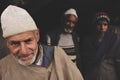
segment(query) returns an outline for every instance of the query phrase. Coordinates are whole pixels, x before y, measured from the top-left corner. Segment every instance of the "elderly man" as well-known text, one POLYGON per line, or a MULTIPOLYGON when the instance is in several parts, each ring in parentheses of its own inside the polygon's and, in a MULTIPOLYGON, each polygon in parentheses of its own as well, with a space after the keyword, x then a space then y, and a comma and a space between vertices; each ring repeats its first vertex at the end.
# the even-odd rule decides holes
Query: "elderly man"
POLYGON ((48 33, 45 41, 48 45, 53 45, 57 46, 56 45, 61 47, 63 50, 64 48, 64 50, 72 61, 77 64, 78 68, 80 68, 80 64, 81 62, 80 58, 79 45, 79 37, 75 31, 74 28, 75 28, 78 21, 78 16, 76 10, 73 8, 69 8, 71 9, 66 10, 63 16, 62 17, 61 21, 61 25, 60 27, 56 27, 59 29, 48 33))
POLYGON ((0 80, 83 80, 82 76, 80 72, 76 66, 70 60, 62 49, 56 46, 47 46, 39 44, 38 43, 40 37, 39 35, 39 31, 34 21, 27 11, 19 7, 13 5, 9 5, 3 12, 1 16, 1 21, 3 33, 3 37, 7 40, 7 45, 11 52, 11 54, 7 56, 0 61, 0 80))

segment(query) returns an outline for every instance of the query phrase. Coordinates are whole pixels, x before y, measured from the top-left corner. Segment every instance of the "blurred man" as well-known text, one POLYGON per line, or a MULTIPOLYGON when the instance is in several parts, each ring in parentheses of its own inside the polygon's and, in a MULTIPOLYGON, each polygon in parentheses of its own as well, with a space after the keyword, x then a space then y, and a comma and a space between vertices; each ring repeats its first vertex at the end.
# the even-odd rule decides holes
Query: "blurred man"
POLYGON ((81 64, 80 60, 81 62, 80 58, 79 45, 79 38, 77 34, 74 29, 75 29, 76 26, 78 21, 78 16, 76 10, 72 8, 71 8, 67 10, 66 10, 63 16, 62 17, 61 22, 61 26, 58 26, 58 29, 48 33, 47 35, 47 39, 46 41, 48 45, 55 45, 60 46, 63 50, 64 48, 64 50, 72 61, 77 64, 78 68, 80 68, 80 62, 81 64))

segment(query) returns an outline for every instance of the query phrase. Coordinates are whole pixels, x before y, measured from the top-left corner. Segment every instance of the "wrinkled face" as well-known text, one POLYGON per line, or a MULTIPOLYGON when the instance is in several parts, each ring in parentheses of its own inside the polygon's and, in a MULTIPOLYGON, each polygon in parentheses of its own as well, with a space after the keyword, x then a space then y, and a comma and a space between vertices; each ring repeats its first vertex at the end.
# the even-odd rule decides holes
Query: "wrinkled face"
POLYGON ((77 18, 73 15, 68 15, 70 16, 66 17, 67 19, 65 21, 66 28, 71 29, 71 30, 75 27, 77 22, 77 18))
POLYGON ((108 30, 108 22, 105 20, 99 20, 97 24, 97 30, 104 33, 105 32, 108 30))
POLYGON ((39 32, 37 29, 36 31, 32 31, 26 32, 12 36, 7 38, 7 45, 11 52, 13 54, 20 64, 27 65, 29 65, 33 63, 35 59, 34 56, 35 58, 37 51, 36 53, 37 49, 37 43, 39 40, 39 32))

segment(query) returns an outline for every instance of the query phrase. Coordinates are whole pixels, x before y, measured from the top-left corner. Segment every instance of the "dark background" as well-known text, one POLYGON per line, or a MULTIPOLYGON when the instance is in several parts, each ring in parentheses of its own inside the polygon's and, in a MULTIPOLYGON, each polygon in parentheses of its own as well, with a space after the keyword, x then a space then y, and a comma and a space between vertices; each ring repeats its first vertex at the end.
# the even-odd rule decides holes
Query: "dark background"
POLYGON ((77 31, 79 35, 89 34, 89 33, 93 32, 93 28, 91 24, 92 24, 94 15, 95 15, 95 12, 100 11, 104 11, 108 12, 111 19, 111 22, 114 23, 116 18, 120 17, 120 2, 117 0, 0 0, 0 13, 10 4, 12 4, 20 6, 27 9, 31 15, 32 15, 41 31, 42 36, 47 32, 51 30, 55 30, 58 26, 56 26, 60 24, 60 20, 61 16, 67 9, 72 7, 76 9, 79 17, 79 21, 77 27, 76 26, 76 31, 77 31))

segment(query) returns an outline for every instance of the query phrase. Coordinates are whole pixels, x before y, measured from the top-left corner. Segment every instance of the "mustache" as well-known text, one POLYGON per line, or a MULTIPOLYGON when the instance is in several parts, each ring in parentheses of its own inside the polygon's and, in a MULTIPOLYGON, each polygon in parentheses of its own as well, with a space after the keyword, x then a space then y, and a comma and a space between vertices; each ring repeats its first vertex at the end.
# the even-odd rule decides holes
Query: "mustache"
POLYGON ((16 54, 15 56, 19 58, 24 57, 26 57, 32 54, 33 55, 34 55, 34 51, 30 51, 30 52, 24 54, 20 53, 16 54))

